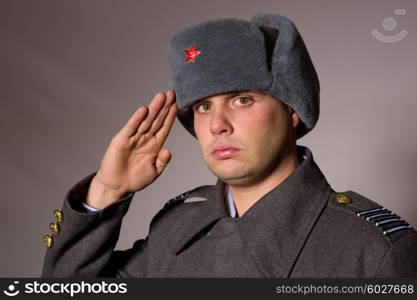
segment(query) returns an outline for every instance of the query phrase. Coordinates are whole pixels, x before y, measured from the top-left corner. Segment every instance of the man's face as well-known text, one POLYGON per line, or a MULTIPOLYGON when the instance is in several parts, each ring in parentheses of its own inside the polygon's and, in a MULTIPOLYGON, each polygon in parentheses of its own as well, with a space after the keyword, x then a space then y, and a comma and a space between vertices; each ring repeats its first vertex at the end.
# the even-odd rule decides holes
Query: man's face
POLYGON ((193 104, 194 116, 194 129, 198 139, 203 157, 210 170, 218 177, 225 182, 234 185, 249 185, 262 181, 273 173, 295 148, 295 128, 299 121, 297 115, 291 111, 284 103, 264 94, 253 92, 237 92, 211 96, 198 101, 193 104))

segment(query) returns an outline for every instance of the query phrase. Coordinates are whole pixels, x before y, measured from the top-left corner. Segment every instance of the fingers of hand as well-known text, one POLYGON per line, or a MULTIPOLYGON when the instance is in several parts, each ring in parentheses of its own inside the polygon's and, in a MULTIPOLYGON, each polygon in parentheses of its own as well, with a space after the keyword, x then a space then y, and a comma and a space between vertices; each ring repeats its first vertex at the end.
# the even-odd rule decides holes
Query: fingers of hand
POLYGON ((172 90, 169 90, 166 94, 166 99, 165 103, 163 107, 152 124, 151 128, 149 130, 149 134, 153 135, 159 130, 160 130, 163 125, 173 103, 174 103, 175 99, 174 95, 172 90))
POLYGON ((165 93, 157 93, 154 97, 150 104, 148 106, 149 112, 146 118, 139 127, 137 132, 138 134, 142 134, 149 131, 152 126, 153 123, 165 106, 167 97, 165 93))
POLYGON ((172 156, 170 152, 166 149, 164 148, 159 151, 158 156, 156 162, 156 168, 159 175, 164 169, 169 162, 172 156))
POLYGON ((176 117, 178 110, 176 103, 172 103, 171 105, 168 113, 161 128, 156 134, 157 139, 163 143, 167 137, 172 127, 176 117))
POLYGON ((124 127, 120 130, 119 134, 123 137, 128 138, 135 134, 137 131, 138 127, 146 117, 148 113, 148 108, 145 106, 143 106, 138 109, 135 112, 127 122, 124 127))
MULTIPOLYGON (((142 134, 147 131, 153 135, 166 125, 172 126, 172 122, 167 122, 167 118, 171 118, 172 109, 173 103, 175 106, 175 94, 173 90, 170 90, 165 93, 157 93, 149 105, 138 108, 118 134, 119 135, 124 138, 129 138, 135 135, 142 134)), ((175 114, 173 121, 175 120, 175 114)))
POLYGON ((168 101, 172 103, 173 101, 174 103, 176 98, 175 91, 171 89, 169 90, 168 90, 166 94, 167 96, 168 101))

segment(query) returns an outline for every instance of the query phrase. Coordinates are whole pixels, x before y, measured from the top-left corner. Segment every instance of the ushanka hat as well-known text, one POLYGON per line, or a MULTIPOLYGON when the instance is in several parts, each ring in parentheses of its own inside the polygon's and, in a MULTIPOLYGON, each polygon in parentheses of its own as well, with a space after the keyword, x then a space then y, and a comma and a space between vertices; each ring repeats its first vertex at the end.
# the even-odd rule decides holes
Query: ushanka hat
POLYGON ((195 136, 193 121, 193 112, 190 106, 196 101, 212 95, 231 92, 252 90, 262 92, 285 103, 295 110, 301 121, 297 128, 297 138, 303 136, 315 126, 319 116, 319 80, 303 40, 292 21, 282 15, 262 14, 257 14, 249 21, 232 18, 217 19, 194 25, 176 34, 171 40, 167 53, 168 60, 171 68, 171 87, 176 91, 176 100, 179 110, 178 119, 191 134, 195 136))

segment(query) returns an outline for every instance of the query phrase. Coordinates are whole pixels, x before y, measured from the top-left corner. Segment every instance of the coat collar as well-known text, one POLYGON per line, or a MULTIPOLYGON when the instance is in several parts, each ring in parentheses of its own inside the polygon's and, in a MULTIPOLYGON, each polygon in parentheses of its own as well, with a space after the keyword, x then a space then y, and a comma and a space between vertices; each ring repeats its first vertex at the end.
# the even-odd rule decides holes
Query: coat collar
MULTIPOLYGON (((286 277, 290 276, 295 263, 316 221, 324 208, 332 190, 326 179, 314 161, 311 151, 307 147, 297 146, 298 157, 304 157, 298 168, 280 184, 257 201, 243 216, 239 218, 241 235, 254 260, 265 277, 286 277)), ((218 179, 216 185, 200 187, 189 193, 187 197, 200 197, 208 199, 202 203, 200 212, 176 242, 172 250, 177 253, 200 232, 206 227, 224 217, 229 217, 224 200, 225 194, 225 183, 218 179)))

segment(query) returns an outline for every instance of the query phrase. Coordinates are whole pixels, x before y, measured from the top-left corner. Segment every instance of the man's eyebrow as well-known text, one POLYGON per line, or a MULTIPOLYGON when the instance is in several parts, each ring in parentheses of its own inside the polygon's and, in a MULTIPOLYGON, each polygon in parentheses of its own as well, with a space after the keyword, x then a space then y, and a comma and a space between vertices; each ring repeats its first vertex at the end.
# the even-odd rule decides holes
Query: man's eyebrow
POLYGON ((233 92, 231 93, 227 96, 226 97, 227 100, 237 96, 239 95, 248 94, 249 94, 253 91, 239 91, 237 92, 233 92))
POLYGON ((191 103, 190 107, 194 107, 195 105, 199 104, 204 101, 205 101, 205 99, 201 99, 196 101, 192 103, 191 103))
MULTIPOLYGON (((228 100, 239 95, 246 94, 250 93, 250 91, 239 91, 237 92, 225 93, 226 95, 225 99, 228 100)), ((207 98, 203 98, 203 99, 198 100, 194 102, 194 104, 199 103, 205 101, 207 101, 207 98)))
MULTIPOLYGON (((239 95, 246 94, 248 94, 252 92, 250 91, 236 91, 238 92, 225 93, 226 95, 225 100, 228 100, 235 97, 239 95)), ((193 103, 192 103, 190 107, 194 107, 199 104, 203 103, 208 100, 206 99, 208 98, 204 98, 199 100, 198 100, 193 103)))
POLYGON ((234 93, 230 93, 227 97, 226 95, 226 100, 230 99, 239 95, 243 93, 241 92, 236 92, 234 93))

